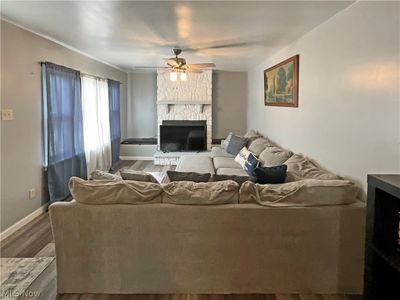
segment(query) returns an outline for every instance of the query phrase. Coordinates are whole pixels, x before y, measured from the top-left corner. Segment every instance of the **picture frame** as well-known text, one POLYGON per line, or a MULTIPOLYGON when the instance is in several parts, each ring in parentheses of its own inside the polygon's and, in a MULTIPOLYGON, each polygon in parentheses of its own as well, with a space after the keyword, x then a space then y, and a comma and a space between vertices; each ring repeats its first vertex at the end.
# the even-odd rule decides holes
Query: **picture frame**
POLYGON ((264 70, 264 106, 298 107, 298 94, 299 60, 299 55, 295 55, 269 68, 264 70))

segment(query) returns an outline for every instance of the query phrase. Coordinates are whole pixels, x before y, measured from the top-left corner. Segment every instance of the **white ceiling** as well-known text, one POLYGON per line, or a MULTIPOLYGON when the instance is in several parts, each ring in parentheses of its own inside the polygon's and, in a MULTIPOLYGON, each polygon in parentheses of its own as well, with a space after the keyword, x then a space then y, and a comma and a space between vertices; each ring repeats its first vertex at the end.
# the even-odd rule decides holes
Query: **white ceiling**
POLYGON ((235 1, 200 1, 182 2, 164 1, 160 2, 146 1, 3 1, 1 3, 1 16, 5 19, 68 45, 101 60, 127 71, 133 71, 139 66, 164 66, 163 58, 172 56, 171 48, 178 46, 184 49, 183 55, 189 63, 214 62, 220 70, 245 70, 260 57, 265 57, 301 36, 348 6, 355 1, 273 1, 257 2, 235 1))

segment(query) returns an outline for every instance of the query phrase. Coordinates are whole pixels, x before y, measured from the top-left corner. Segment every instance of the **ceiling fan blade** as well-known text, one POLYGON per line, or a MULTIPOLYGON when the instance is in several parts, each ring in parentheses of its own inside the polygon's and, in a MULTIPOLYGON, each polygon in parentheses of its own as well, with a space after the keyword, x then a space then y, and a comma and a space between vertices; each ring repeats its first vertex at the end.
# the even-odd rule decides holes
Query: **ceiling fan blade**
POLYGON ((198 63, 196 64, 187 64, 188 67, 203 68, 212 68, 217 66, 213 63, 198 63))
POLYGON ((143 66, 136 66, 133 68, 138 69, 169 69, 169 67, 159 67, 143 66))
POLYGON ((172 67, 179 67, 179 64, 175 59, 167 58, 165 60, 168 65, 172 67))
POLYGON ((202 70, 196 68, 190 67, 189 66, 186 70, 186 72, 191 73, 202 73, 202 70))

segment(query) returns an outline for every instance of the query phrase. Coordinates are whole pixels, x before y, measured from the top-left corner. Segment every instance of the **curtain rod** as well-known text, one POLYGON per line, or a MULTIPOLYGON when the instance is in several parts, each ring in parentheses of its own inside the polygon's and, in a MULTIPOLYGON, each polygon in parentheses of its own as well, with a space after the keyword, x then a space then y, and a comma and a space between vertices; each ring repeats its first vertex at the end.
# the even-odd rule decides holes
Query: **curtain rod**
MULTIPOLYGON (((82 71, 77 70, 75 71, 78 71, 83 75, 95 78, 102 79, 107 79, 107 80, 110 78, 105 78, 98 76, 93 75, 81 72, 82 71)), ((46 61, 40 61, 37 63, 41 65, 46 63, 46 61)), ((124 84, 123 83, 117 80, 109 79, 117 82, 120 84, 124 84)), ((70 69, 76 70, 75 69, 71 68, 61 65, 58 66, 60 66, 70 69)), ((51 63, 55 65, 57 65, 59 64, 54 64, 56 63, 48 62, 51 63)))

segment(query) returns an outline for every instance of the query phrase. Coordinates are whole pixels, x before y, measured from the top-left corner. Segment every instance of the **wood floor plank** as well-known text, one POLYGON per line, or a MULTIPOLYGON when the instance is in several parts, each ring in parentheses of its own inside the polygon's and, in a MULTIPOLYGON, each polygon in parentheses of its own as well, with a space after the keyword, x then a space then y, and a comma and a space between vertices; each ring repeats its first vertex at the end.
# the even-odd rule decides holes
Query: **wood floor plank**
POLYGON ((53 243, 49 243, 34 256, 36 257, 55 257, 55 244, 53 243))
POLYGON ((324 300, 323 296, 318 294, 302 294, 298 296, 301 298, 299 299, 304 300, 324 300))

